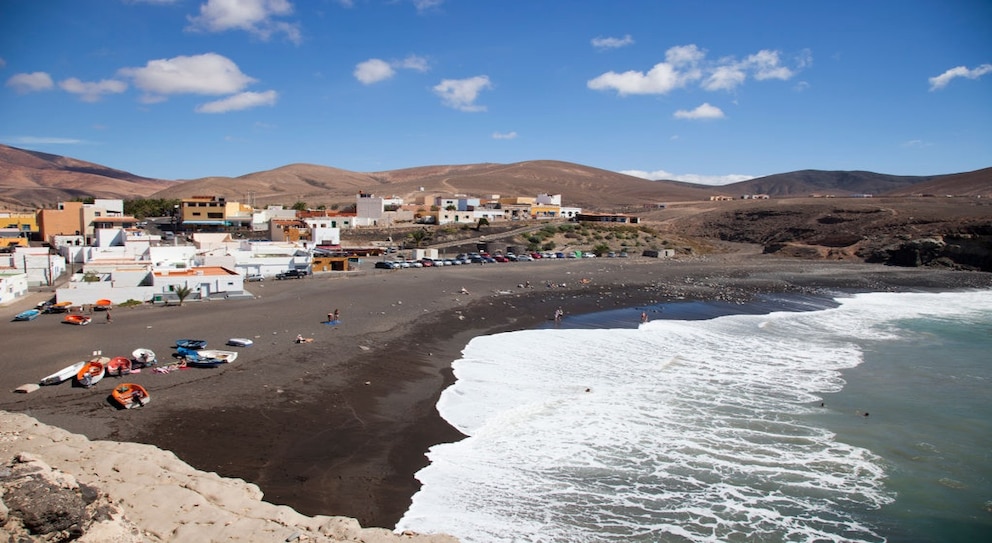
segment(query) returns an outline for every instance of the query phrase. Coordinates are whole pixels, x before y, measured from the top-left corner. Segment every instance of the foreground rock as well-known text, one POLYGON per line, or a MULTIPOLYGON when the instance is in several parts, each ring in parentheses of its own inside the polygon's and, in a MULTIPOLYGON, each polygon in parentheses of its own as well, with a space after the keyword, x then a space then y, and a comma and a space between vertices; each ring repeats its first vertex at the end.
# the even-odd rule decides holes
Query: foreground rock
POLYGON ((382 543, 395 542, 447 543, 456 541, 453 537, 394 533, 384 529, 363 529, 355 520, 346 517, 304 516, 290 508, 264 502, 257 485, 195 470, 169 452, 144 444, 97 441, 40 423, 29 416, 0 411, 0 490, 0 523, 9 541, 149 542, 166 541, 285 541, 382 543))

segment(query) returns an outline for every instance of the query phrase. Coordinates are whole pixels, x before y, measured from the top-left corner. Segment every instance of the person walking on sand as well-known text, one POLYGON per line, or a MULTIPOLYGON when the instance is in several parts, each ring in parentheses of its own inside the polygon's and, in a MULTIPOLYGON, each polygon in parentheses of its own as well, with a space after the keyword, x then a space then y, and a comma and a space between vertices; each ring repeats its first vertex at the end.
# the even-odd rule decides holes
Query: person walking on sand
POLYGON ((340 313, 338 309, 336 308, 333 313, 333 321, 337 322, 338 320, 339 322, 340 313))
POLYGON ((648 316, 646 312, 642 312, 641 314, 640 321, 642 323, 647 323, 648 321, 648 316))
POLYGON ((106 312, 106 323, 108 324, 112 323, 112 318, 111 311, 108 309, 106 312))
POLYGON ((562 320, 564 313, 561 307, 560 307, 558 308, 557 308, 554 314, 554 318, 555 322, 559 322, 562 320))

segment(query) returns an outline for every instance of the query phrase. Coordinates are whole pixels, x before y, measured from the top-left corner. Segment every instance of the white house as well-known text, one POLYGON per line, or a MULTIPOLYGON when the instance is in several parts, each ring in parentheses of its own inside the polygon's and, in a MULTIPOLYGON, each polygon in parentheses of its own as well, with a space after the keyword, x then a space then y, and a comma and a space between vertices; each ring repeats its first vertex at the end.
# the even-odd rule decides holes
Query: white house
POLYGON ((6 305, 27 294, 28 290, 28 275, 15 269, 7 268, 0 268, 0 305, 6 305))
POLYGON ((307 218, 303 220, 307 225, 311 233, 311 239, 314 245, 340 245, 340 228, 332 226, 332 222, 330 217, 319 217, 315 218, 307 218))
POLYGON ((33 286, 52 285, 55 279, 62 275, 66 270, 66 260, 63 256, 54 254, 46 247, 16 247, 12 253, 0 254, 0 269, 11 268, 27 274, 28 285, 33 286))
POLYGON ((263 210, 257 210, 253 212, 251 227, 253 231, 263 231, 268 230, 270 221, 274 219, 291 220, 295 219, 297 215, 296 210, 284 208, 284 206, 271 205, 263 210))

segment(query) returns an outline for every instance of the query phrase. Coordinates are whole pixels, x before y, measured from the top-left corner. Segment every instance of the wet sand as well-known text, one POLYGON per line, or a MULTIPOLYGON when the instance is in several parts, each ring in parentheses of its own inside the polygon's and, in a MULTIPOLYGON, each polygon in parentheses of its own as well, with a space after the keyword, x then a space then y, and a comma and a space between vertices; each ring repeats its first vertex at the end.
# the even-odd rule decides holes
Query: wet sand
POLYGON ((59 316, 45 315, 31 322, 9 322, 14 315, 44 298, 44 293, 0 309, 4 348, 0 355, 0 390, 11 391, 101 350, 104 356, 129 355, 137 346, 155 350, 161 365, 170 362, 176 338, 208 339, 210 348, 237 350, 236 362, 214 369, 191 368, 160 375, 147 370, 126 379, 144 385, 153 396, 150 406, 120 411, 107 399, 117 379, 109 376, 89 390, 63 383, 28 394, 2 393, 1 410, 27 413, 42 421, 94 439, 146 443, 172 451, 193 467, 258 484, 268 502, 289 505, 303 514, 351 516, 366 526, 394 527, 419 485, 412 475, 427 463, 424 454, 431 445, 459 439, 460 435, 438 416, 434 406, 441 391, 452 381, 450 366, 466 343, 477 335, 528 328, 549 318, 560 305, 567 315, 683 299, 718 299, 743 303, 758 292, 822 293, 856 291, 991 288, 991 274, 887 267, 855 263, 788 260, 751 252, 671 261, 645 258, 560 260, 448 267, 442 269, 372 270, 370 261, 363 272, 247 284, 255 299, 187 302, 184 306, 117 308, 109 325, 98 311, 92 324, 82 327, 61 324, 59 316), (223 346, 232 337, 251 337, 255 345, 245 348, 223 346), (341 323, 330 325, 322 323, 333 309, 340 309, 341 323), (294 344, 297 334, 314 338, 312 343, 294 344))

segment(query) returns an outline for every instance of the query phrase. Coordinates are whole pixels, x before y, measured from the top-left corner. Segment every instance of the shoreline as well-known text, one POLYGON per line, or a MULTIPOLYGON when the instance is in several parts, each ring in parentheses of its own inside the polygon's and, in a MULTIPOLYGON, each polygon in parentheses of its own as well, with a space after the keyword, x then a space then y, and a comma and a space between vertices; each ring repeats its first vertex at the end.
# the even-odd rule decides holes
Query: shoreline
MULTIPOLYGON (((0 357, 7 369, 1 379, 9 391, 101 349, 106 357, 128 354, 136 347, 151 347, 164 363, 177 337, 204 337, 217 349, 230 337, 253 337, 255 346, 239 350, 239 360, 218 370, 190 369, 163 375, 146 372, 130 377, 150 390, 155 402, 144 409, 117 411, 106 400, 115 378, 87 390, 64 384, 24 395, 7 394, 0 402, 0 410, 28 413, 39 420, 96 439, 150 444, 171 451, 195 468, 259 485, 267 502, 288 505, 302 514, 354 516, 363 525, 393 529, 420 485, 412 475, 428 463, 424 455, 431 445, 459 439, 460 434, 439 417, 435 407, 440 392, 452 382, 451 364, 473 336, 531 328, 547 320, 558 305, 571 315, 678 300, 717 300, 744 305, 754 294, 779 292, 803 294, 930 289, 992 288, 992 273, 891 267, 847 262, 790 260, 763 255, 737 253, 685 260, 605 259, 466 266, 440 270, 402 270, 251 284, 255 299, 189 303, 181 307, 145 307, 115 310, 113 323, 78 327, 62 326, 49 315, 27 323, 7 323, 8 348, 0 357), (340 308, 342 323, 334 327, 320 323, 334 308, 340 308), (316 338, 313 344, 292 344, 297 333, 316 338), (534 288, 519 288, 528 280, 534 288)), ((12 315, 25 308, 15 304, 0 309, 0 316, 12 315)))

